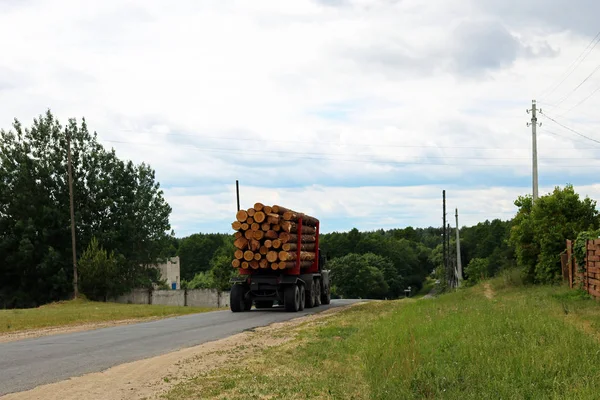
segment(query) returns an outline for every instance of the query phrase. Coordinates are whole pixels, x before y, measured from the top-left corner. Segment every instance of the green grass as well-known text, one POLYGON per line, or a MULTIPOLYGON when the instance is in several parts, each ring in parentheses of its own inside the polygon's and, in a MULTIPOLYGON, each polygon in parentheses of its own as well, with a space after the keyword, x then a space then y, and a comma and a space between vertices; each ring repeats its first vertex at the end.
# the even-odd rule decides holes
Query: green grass
POLYGON ((497 288, 492 299, 486 299, 482 285, 431 299, 379 302, 356 307, 332 317, 317 327, 302 326, 293 342, 260 353, 256 358, 223 368, 181 383, 164 397, 170 399, 193 398, 254 399, 272 398, 279 399, 534 399, 597 399, 600 385, 600 304, 577 291, 561 287, 511 287, 501 278, 491 282, 491 288, 497 288))
POLYGON ((36 308, 28 309, 0 310, 0 334, 11 333, 33 329, 54 327, 73 326, 88 323, 114 321, 155 317, 165 317, 211 311, 216 310, 212 308, 187 307, 169 306, 124 304, 95 302, 78 299, 76 300, 53 303, 36 308))

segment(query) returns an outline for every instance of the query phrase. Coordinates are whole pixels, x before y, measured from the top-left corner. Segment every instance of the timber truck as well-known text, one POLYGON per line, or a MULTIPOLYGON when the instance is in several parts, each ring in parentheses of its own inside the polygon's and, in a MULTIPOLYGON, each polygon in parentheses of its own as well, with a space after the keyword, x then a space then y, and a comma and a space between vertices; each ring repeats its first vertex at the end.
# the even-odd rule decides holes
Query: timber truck
POLYGON ((302 260, 301 252, 306 245, 303 241, 303 218, 299 217, 294 223, 294 230, 298 233, 293 245, 294 250, 290 252, 295 254, 294 261, 287 262, 285 269, 257 268, 238 268, 239 275, 231 279, 232 286, 230 293, 230 308, 232 312, 250 311, 253 305, 258 309, 267 309, 273 307, 276 301, 278 305, 283 305, 286 311, 295 312, 325 304, 329 304, 331 299, 329 271, 325 269, 325 259, 319 248, 319 224, 318 220, 310 228, 314 235, 314 242, 309 245, 314 254, 311 261, 302 260))

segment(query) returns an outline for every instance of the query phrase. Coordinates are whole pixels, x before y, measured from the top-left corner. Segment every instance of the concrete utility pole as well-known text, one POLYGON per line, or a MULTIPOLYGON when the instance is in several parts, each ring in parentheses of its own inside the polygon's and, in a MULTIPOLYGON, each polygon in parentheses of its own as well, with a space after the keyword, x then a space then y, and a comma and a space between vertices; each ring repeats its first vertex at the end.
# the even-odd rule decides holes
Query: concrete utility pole
MULTIPOLYGON (((537 201, 538 195, 538 175, 537 152, 537 146, 536 129, 538 125, 537 121, 537 113, 536 100, 532 100, 532 106, 531 110, 527 110, 527 114, 531 111, 532 116, 531 121, 526 124, 532 127, 532 186, 533 186, 532 190, 533 202, 537 201)), ((541 108, 539 111, 542 112, 541 108)), ((541 126, 540 122, 539 126, 541 126)))
POLYGON ((463 278, 462 267, 461 259, 460 242, 459 231, 458 214, 458 210, 456 207, 456 214, 455 212, 456 222, 456 236, 457 258, 457 276, 458 274, 457 286, 461 286, 463 278))
POLYGON ((70 143, 71 141, 70 133, 67 128, 67 134, 68 168, 69 195, 70 199, 70 213, 71 225, 72 247, 73 269, 73 284, 74 298, 76 299, 78 296, 78 273, 77 269, 76 246, 75 221, 74 216, 74 209, 73 186, 72 168, 71 149, 70 143))

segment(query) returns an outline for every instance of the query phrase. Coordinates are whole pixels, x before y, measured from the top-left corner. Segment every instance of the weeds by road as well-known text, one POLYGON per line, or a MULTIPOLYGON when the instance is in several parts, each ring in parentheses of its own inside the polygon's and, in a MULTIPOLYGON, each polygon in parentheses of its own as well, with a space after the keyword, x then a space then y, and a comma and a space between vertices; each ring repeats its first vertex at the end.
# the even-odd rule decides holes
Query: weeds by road
POLYGON ((432 398, 455 399, 505 398, 516 399, 545 399, 560 398, 597 399, 597 384, 600 380, 598 331, 600 327, 600 305, 577 291, 556 287, 509 287, 501 281, 491 281, 488 291, 481 285, 431 299, 376 302, 347 310, 315 326, 305 327, 296 333, 293 340, 219 369, 182 382, 166 395, 167 399, 203 398, 252 399, 415 399, 432 398), (493 290, 494 296, 488 299, 489 290, 493 290))
POLYGON ((212 308, 184 307, 171 306, 141 305, 94 302, 79 299, 75 300, 53 303, 36 308, 28 309, 0 310, 0 340, 5 336, 43 329, 85 326, 102 325, 108 322, 113 323, 121 321, 130 322, 136 322, 140 320, 162 318, 179 315, 211 311, 216 310, 212 308))

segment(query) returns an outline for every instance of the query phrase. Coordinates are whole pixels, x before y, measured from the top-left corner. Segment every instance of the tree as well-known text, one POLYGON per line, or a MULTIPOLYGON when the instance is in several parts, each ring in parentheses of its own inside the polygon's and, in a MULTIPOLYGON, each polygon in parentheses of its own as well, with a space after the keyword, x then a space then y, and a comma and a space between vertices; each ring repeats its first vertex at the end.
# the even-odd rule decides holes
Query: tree
POLYGON ((89 133, 85 119, 79 124, 72 118, 64 128, 48 110, 45 115, 35 119, 31 128, 26 128, 16 119, 11 131, 0 130, 0 266, 0 303, 8 307, 20 307, 35 306, 49 301, 68 298, 72 291, 72 271, 69 201, 67 174, 66 136, 70 135, 72 153, 76 234, 79 257, 95 237, 107 251, 124 260, 123 277, 128 288, 157 279, 157 270, 145 267, 160 260, 169 250, 169 217, 171 209, 165 200, 151 168, 145 164, 138 165, 118 159, 114 150, 108 152, 98 143, 96 133, 89 133))
MULTIPOLYGON (((387 263, 383 257, 372 254, 361 255, 352 253, 343 257, 334 259, 329 263, 332 273, 332 281, 336 288, 336 293, 345 297, 374 298, 383 298, 389 290, 389 286, 385 280, 384 273, 375 265, 381 265, 387 263)), ((388 259, 389 266, 391 269, 391 264, 388 259)))
POLYGON ((598 229, 599 224, 595 201, 588 198, 581 200, 572 185, 566 185, 564 189, 556 187, 552 193, 541 197, 533 204, 531 197, 520 196, 515 202, 519 210, 514 220, 510 236, 510 243, 514 246, 518 264, 523 270, 526 278, 529 282, 542 283, 551 283, 558 282, 561 277, 560 254, 564 251, 566 239, 574 239, 581 231, 598 229))
POLYGON ((475 283, 483 279, 486 279, 489 275, 489 262, 487 258, 472 258, 469 263, 465 269, 465 274, 469 283, 475 283))
POLYGON ((125 290, 125 286, 121 272, 124 261, 122 256, 117 259, 112 251, 109 253, 101 247, 96 238, 93 237, 88 247, 78 262, 79 272, 79 284, 82 293, 86 295, 89 299, 106 301, 109 297, 113 297, 122 294, 125 290))

